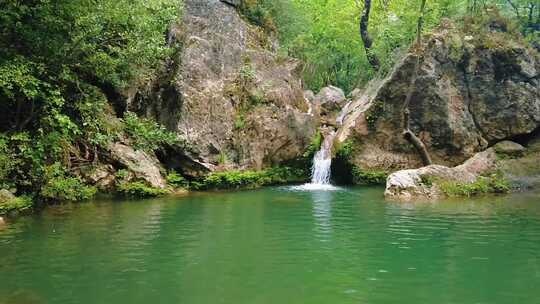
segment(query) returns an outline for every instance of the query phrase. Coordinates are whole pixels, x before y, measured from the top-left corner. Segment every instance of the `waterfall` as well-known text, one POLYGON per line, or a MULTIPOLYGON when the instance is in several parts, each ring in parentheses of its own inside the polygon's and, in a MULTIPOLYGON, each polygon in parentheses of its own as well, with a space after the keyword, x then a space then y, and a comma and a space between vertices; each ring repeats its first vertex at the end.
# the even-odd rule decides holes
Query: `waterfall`
POLYGON ((316 153, 313 159, 312 174, 312 178, 311 183, 318 185, 329 185, 330 183, 331 172, 332 150, 333 142, 335 134, 335 131, 333 131, 325 137, 324 141, 321 146, 320 150, 316 153))
POLYGON ((331 173, 332 151, 333 143, 336 132, 332 130, 325 137, 320 149, 313 158, 311 182, 300 186, 291 187, 292 190, 305 191, 326 191, 339 190, 339 188, 330 184, 331 173))

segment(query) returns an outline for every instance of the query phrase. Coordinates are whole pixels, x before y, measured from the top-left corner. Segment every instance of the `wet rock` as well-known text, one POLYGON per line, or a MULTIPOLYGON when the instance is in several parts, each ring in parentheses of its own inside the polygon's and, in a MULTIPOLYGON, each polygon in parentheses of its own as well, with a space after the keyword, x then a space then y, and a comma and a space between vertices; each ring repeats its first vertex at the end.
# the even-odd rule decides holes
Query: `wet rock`
MULTIPOLYGON (((150 185, 157 188, 166 188, 166 182, 161 173, 163 169, 156 157, 140 150, 134 150, 132 147, 122 143, 113 143, 109 148, 110 156, 113 162, 120 164, 120 167, 124 167, 133 174, 135 178, 144 180, 150 185)), ((108 174, 102 170, 100 176, 108 174)))

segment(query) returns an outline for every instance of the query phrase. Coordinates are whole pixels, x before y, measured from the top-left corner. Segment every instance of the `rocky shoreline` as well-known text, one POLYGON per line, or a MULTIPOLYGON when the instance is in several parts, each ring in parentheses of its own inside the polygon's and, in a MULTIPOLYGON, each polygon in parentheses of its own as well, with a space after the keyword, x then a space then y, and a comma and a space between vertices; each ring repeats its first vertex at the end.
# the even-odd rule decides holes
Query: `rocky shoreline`
MULTIPOLYGON (((237 1, 185 0, 183 18, 170 31, 168 41, 182 46, 164 65, 160 77, 127 90, 114 106, 158 122, 181 139, 177 144, 164 145, 155 151, 138 149, 128 137, 113 142, 89 163, 76 169, 77 178, 103 192, 146 196, 161 195, 183 188, 199 189, 252 187, 307 179, 311 158, 324 137, 324 129, 335 130, 334 151, 334 169, 345 183, 386 183, 385 197, 399 200, 434 199, 450 195, 470 195, 488 192, 503 192, 538 187, 540 178, 540 54, 532 46, 510 32, 497 20, 465 27, 446 21, 417 47, 410 50, 385 79, 374 80, 362 89, 357 89, 346 95, 341 89, 331 86, 324 88, 317 94, 305 90, 298 72, 301 61, 279 55, 276 39, 258 27, 248 23, 239 13, 237 1), (403 106, 416 60, 420 63, 410 105, 410 129, 424 143, 435 165, 423 167, 421 157, 403 136, 403 106)), ((7 190, 2 190, 0 210, 25 209, 27 198, 17 198, 7 190)), ((119 121, 112 111, 105 114, 112 125, 119 121)))

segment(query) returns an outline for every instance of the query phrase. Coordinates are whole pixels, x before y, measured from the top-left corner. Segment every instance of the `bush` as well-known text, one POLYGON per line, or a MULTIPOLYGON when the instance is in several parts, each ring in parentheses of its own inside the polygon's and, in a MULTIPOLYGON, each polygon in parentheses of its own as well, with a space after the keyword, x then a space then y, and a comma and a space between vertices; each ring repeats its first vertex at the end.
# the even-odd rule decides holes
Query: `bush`
POLYGON ((155 151, 161 146, 166 144, 171 145, 179 144, 180 140, 177 134, 167 130, 156 122, 150 119, 140 118, 135 114, 131 112, 126 112, 124 116, 124 130, 133 141, 133 144, 136 149, 147 151, 155 151))
POLYGON ((156 188, 150 186, 144 182, 140 181, 135 181, 133 182, 122 182, 118 185, 117 190, 118 194, 128 197, 133 198, 147 198, 160 196, 164 195, 168 193, 168 191, 164 189, 156 188))
POLYGON ((481 194, 494 193, 506 193, 510 192, 511 187, 509 182, 499 173, 495 173, 487 176, 481 176, 473 183, 447 182, 441 182, 439 186, 444 193, 449 196, 466 196, 468 197, 481 194))
POLYGON ((320 149, 323 140, 321 132, 318 130, 314 137, 312 139, 310 144, 306 150, 303 155, 304 158, 308 158, 311 159, 320 149))
POLYGON ((337 149, 336 153, 336 157, 340 158, 343 160, 349 160, 351 157, 354 151, 354 146, 352 140, 349 139, 340 145, 337 149))
POLYGON ((174 171, 172 171, 167 175, 166 180, 167 178, 167 184, 171 187, 175 189, 180 188, 186 188, 188 185, 188 181, 181 175, 174 171))
POLYGON ((50 201, 76 201, 85 200, 93 197, 97 191, 95 187, 88 186, 83 183, 80 178, 67 176, 67 175, 59 162, 45 168, 45 176, 46 182, 41 189, 40 194, 41 198, 50 201))
POLYGON ((277 167, 261 171, 235 171, 219 172, 213 173, 202 179, 192 182, 190 186, 195 190, 220 189, 257 188, 262 186, 282 184, 305 181, 306 179, 306 174, 303 170, 286 167, 277 167))
POLYGON ((352 170, 353 178, 354 183, 364 185, 382 185, 386 184, 386 181, 388 176, 388 172, 384 171, 374 170, 363 170, 355 166, 354 166, 352 170))
POLYGON ((0 214, 4 214, 8 213, 12 211, 25 211, 31 209, 33 206, 32 198, 28 196, 20 196, 22 197, 17 197, 12 199, 5 202, 0 203, 0 214))

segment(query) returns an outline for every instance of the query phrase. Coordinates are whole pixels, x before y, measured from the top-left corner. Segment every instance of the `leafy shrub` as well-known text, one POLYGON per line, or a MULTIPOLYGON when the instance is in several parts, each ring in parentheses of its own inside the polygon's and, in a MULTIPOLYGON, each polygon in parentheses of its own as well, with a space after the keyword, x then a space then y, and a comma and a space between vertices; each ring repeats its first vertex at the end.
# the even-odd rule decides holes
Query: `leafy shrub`
MULTIPOLYGON (((81 180, 70 175, 68 171, 95 158, 100 147, 104 147, 122 131, 114 118, 124 110, 117 97, 128 87, 146 82, 153 77, 162 63, 178 46, 167 46, 165 33, 179 14, 182 1, 172 0, 118 0, 99 0, 93 1, 5 1, 0 5, 0 40, 3 44, 0 48, 0 157, 0 187, 16 189, 18 193, 41 195, 45 200, 78 200, 93 196, 94 189, 83 184, 81 180)), ((139 144, 144 149, 154 149, 157 145, 172 139, 162 129, 146 121, 139 122, 133 117, 128 117, 127 129, 139 144)))
POLYGON ((164 189, 157 188, 150 186, 144 182, 140 181, 135 181, 133 182, 122 182, 118 185, 117 190, 118 193, 124 196, 134 198, 144 198, 155 197, 164 195, 168 193, 168 191, 164 189))
POLYGON ((495 173, 488 176, 481 176, 473 183, 447 182, 441 182, 440 185, 441 190, 448 196, 466 196, 468 197, 481 194, 494 193, 507 193, 511 190, 510 183, 499 173, 495 173))
POLYGON ((314 137, 312 139, 310 144, 306 150, 303 155, 304 158, 311 158, 313 157, 315 153, 319 151, 323 140, 321 132, 318 130, 314 137))
POLYGON ((339 146, 336 152, 336 156, 344 160, 349 160, 353 153, 354 149, 353 143, 352 140, 347 140, 339 146))
POLYGON ((153 120, 144 118, 140 118, 135 114, 131 112, 126 112, 124 116, 124 129, 125 131, 133 141, 134 147, 141 150, 148 151, 154 151, 164 144, 172 145, 180 143, 178 135, 165 129, 165 128, 153 120))
POLYGON ((41 189, 40 194, 41 197, 47 200, 54 201, 58 200, 63 201, 78 201, 88 199, 94 196, 97 191, 95 187, 88 186, 83 183, 80 178, 68 176, 63 168, 62 168, 60 163, 56 163, 45 168, 45 176, 46 182, 41 189))
POLYGON ((374 170, 363 170, 355 166, 354 166, 352 170, 353 178, 354 183, 358 184, 367 185, 381 185, 385 184, 388 176, 388 172, 384 171, 374 170))
POLYGON ((175 188, 184 188, 188 186, 188 181, 181 175, 174 171, 172 171, 166 176, 167 183, 170 187, 175 188))
POLYGON ((235 171, 219 172, 213 173, 200 180, 191 183, 191 188, 195 190, 218 189, 230 189, 251 188, 255 188, 267 185, 272 185, 303 181, 306 179, 306 175, 303 170, 286 167, 278 167, 260 171, 235 171))
POLYGON ((9 201, 0 203, 0 214, 4 214, 8 213, 12 211, 25 211, 31 209, 33 206, 32 198, 28 196, 20 196, 22 197, 17 197, 10 200, 9 201))

